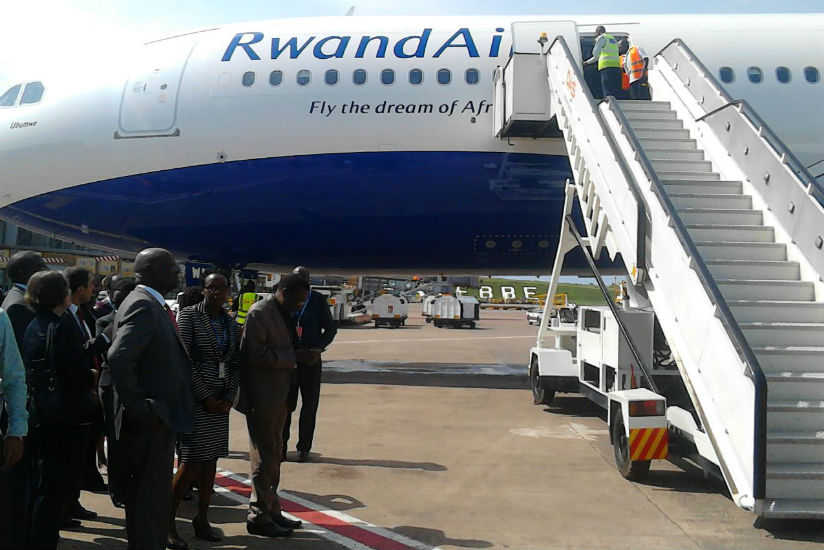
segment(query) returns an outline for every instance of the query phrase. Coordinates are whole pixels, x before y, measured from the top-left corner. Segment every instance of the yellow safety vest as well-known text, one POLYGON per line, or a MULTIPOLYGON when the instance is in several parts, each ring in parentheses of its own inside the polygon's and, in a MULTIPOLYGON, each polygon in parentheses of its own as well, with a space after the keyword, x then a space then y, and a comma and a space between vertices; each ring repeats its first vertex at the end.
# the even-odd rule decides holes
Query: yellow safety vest
POLYGON ((598 62, 598 71, 602 70, 605 68, 615 67, 617 68, 621 66, 620 62, 618 45, 616 39, 611 35, 606 33, 600 36, 606 39, 606 43, 600 52, 598 62))
POLYGON ((240 302, 236 319, 236 322, 240 325, 244 325, 249 310, 258 298, 256 293, 247 292, 242 294, 239 298, 240 302))

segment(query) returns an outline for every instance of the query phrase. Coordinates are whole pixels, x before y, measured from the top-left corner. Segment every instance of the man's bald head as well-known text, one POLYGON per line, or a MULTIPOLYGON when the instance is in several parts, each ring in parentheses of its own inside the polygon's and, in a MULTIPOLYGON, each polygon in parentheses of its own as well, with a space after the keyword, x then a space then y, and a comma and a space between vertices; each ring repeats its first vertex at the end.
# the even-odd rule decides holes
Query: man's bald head
POLYGON ((160 248, 149 248, 141 251, 136 257, 134 264, 134 271, 137 277, 137 283, 149 286, 164 295, 178 287, 178 275, 180 271, 174 257, 168 250, 160 248))
POLYGON ((298 266, 293 269, 292 273, 296 275, 298 275, 303 278, 307 281, 310 281, 310 274, 307 268, 303 266, 298 266))

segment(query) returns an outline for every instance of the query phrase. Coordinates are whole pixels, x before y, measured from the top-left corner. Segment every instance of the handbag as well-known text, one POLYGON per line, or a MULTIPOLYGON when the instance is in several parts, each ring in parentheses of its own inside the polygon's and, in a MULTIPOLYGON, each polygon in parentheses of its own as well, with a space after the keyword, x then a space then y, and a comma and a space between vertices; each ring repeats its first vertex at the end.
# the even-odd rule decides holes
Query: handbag
POLYGON ((57 373, 54 343, 54 338, 59 326, 55 321, 48 325, 45 338, 45 352, 43 357, 31 360, 30 373, 31 387, 30 411, 36 425, 77 425, 91 422, 95 405, 90 392, 75 388, 66 388, 65 383, 57 373))

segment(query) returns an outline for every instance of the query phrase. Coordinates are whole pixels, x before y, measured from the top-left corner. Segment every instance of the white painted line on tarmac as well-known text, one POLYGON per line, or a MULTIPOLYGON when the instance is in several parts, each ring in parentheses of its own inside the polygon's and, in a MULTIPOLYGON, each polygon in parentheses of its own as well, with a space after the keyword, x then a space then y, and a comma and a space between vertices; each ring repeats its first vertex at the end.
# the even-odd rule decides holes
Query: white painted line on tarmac
POLYGON ((346 341, 335 341, 334 344, 336 347, 341 345, 350 344, 377 343, 412 343, 417 344, 421 342, 433 341, 459 341, 464 340, 468 341, 477 340, 497 340, 516 339, 529 338, 534 340, 537 337, 534 335, 520 335, 516 336, 491 336, 442 338, 406 339, 395 339, 346 341))
MULTIPOLYGON (((288 517, 303 521, 302 531, 312 532, 352 550, 404 550, 408 548, 419 550, 439 550, 437 548, 409 538, 342 512, 324 507, 286 491, 278 491, 283 506, 294 513, 282 512, 288 517), (332 527, 328 528, 317 524, 321 522, 332 527), (313 523, 309 518, 321 520, 313 523)), ((217 491, 238 503, 248 504, 250 498, 246 496, 252 481, 246 477, 218 467, 217 491)))

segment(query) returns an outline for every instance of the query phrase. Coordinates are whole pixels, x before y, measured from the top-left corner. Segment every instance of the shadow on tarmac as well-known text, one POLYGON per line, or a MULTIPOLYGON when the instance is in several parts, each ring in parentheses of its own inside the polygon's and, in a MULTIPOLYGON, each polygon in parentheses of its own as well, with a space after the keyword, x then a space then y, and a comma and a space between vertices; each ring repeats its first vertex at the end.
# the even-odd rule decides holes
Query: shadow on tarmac
POLYGON ((393 531, 410 538, 437 547, 444 545, 455 546, 466 548, 489 548, 493 546, 493 543, 489 541, 476 539, 462 539, 450 538, 441 530, 409 526, 399 526, 392 529, 393 531))
MULTIPOLYGON (((437 472, 447 471, 446 467, 440 464, 429 462, 417 462, 390 460, 354 459, 327 457, 320 454, 310 453, 311 463, 328 464, 344 466, 349 466, 372 467, 397 469, 418 470, 437 472)), ((310 497, 308 500, 314 500, 310 497)))
POLYGON ((606 410, 585 397, 573 394, 567 394, 560 396, 556 396, 552 403, 542 410, 547 413, 566 416, 588 418, 599 417, 606 421, 606 410))
POLYGON ((781 520, 775 519, 757 518, 753 524, 753 528, 764 530, 768 532, 776 539, 796 541, 817 542, 824 542, 824 523, 820 520, 781 520))
POLYGON ((289 493, 305 500, 307 500, 330 510, 341 511, 345 511, 365 507, 363 502, 355 498, 348 495, 333 494, 329 495, 319 495, 301 492, 289 489, 289 493))

